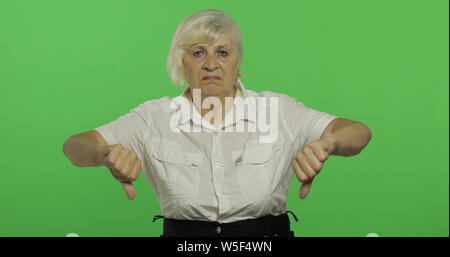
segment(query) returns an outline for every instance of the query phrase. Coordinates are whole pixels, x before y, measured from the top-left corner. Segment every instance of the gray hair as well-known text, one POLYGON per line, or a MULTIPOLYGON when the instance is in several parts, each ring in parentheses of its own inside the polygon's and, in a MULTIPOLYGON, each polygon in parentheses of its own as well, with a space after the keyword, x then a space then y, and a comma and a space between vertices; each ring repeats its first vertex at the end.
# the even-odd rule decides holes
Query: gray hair
MULTIPOLYGON (((184 70, 182 58, 186 50, 194 44, 202 42, 215 42, 221 34, 226 32, 231 31, 234 42, 237 47, 239 56, 242 57, 242 44, 241 33, 235 21, 222 11, 213 9, 209 9, 196 12, 184 19, 178 26, 172 40, 167 61, 167 71, 172 82, 179 86, 185 86, 184 70)), ((239 73, 238 76, 244 76, 244 74, 239 73)))

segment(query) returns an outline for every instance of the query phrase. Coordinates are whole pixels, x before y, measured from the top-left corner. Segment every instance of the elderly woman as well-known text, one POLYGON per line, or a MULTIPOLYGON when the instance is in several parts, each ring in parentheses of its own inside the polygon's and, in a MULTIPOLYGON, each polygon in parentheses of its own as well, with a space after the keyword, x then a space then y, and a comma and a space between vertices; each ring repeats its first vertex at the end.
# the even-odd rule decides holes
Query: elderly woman
POLYGON ((330 155, 350 156, 358 154, 367 144, 371 137, 371 131, 363 123, 341 118, 309 108, 294 98, 280 93, 265 91, 259 93, 245 88, 239 78, 243 51, 240 31, 236 23, 220 10, 204 10, 191 15, 181 22, 174 34, 167 63, 167 70, 172 81, 180 86, 189 83, 183 93, 175 98, 167 97, 146 101, 115 120, 89 131, 71 136, 64 144, 63 152, 72 163, 78 167, 95 166, 106 166, 114 177, 121 183, 129 199, 135 199, 135 192, 132 182, 136 180, 141 170, 159 200, 163 219, 163 236, 295 236, 291 230, 286 208, 286 199, 293 174, 302 184, 298 195, 302 200, 309 192, 313 181, 330 155), (265 124, 270 119, 270 125, 265 124))

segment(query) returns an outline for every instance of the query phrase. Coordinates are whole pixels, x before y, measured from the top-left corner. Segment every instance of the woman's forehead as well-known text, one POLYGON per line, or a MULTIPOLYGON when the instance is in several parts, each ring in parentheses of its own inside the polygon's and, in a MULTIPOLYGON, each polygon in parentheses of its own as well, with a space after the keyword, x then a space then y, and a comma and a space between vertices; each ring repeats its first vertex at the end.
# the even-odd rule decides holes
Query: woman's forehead
POLYGON ((191 46, 194 47, 211 47, 215 49, 228 48, 229 48, 232 46, 228 44, 195 44, 191 46))
POLYGON ((209 41, 204 40, 204 41, 192 44, 191 46, 198 46, 209 47, 211 46, 216 48, 225 47, 231 47, 231 38, 229 34, 227 33, 228 34, 222 33, 224 34, 220 34, 218 39, 215 42, 209 41))

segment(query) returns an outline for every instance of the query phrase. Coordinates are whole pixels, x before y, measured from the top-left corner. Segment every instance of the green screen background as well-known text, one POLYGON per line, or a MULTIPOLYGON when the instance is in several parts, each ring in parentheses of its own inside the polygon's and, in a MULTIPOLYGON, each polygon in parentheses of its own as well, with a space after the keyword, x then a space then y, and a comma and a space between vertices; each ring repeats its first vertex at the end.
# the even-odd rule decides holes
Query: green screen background
POLYGON ((62 145, 69 136, 92 129, 115 119, 147 100, 179 95, 183 91, 171 83, 165 70, 166 60, 172 36, 180 21, 195 11, 213 8, 223 10, 238 23, 242 32, 244 56, 240 71, 248 75, 240 79, 247 88, 257 91, 268 90, 288 94, 312 108, 345 118, 363 122, 372 130, 373 138, 359 155, 349 157, 331 156, 315 181, 307 198, 303 200, 298 198, 300 182, 294 179, 289 192, 287 208, 297 215, 299 222, 290 221, 296 236, 347 236, 364 237, 371 232, 381 236, 449 236, 448 20, 448 0, 418 1, 349 1, 110 1, 22 1, 2 0, 0 4, 0 43, 1 137, 0 236, 66 236, 69 232, 83 236, 159 236, 162 232, 162 219, 152 223, 153 216, 161 213, 154 193, 142 174, 135 183, 137 199, 130 201, 120 185, 105 167, 75 168, 63 154, 62 145))

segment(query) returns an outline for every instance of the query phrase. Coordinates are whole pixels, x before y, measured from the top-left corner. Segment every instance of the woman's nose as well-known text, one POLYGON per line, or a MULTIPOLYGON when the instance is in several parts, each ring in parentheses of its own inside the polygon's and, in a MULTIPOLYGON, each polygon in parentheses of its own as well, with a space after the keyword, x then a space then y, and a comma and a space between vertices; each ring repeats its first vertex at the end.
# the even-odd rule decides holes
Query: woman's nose
POLYGON ((204 68, 210 71, 211 71, 217 68, 217 63, 215 57, 215 56, 208 55, 206 59, 204 64, 204 68))

